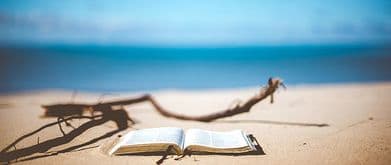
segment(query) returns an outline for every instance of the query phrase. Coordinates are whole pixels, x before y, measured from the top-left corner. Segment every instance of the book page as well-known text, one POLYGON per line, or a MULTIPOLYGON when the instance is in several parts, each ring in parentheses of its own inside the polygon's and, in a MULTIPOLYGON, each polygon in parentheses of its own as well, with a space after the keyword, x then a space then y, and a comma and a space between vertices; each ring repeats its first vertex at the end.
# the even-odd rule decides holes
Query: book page
MULTIPOLYGON (((154 128, 132 131, 128 133, 121 139, 119 143, 114 146, 109 153, 110 155, 115 153, 119 150, 128 149, 132 149, 133 145, 134 147, 138 146, 137 148, 133 148, 140 151, 144 150, 139 148, 143 145, 146 151, 151 151, 157 148, 161 148, 153 145, 154 144, 175 144, 174 148, 175 146, 180 147, 176 149, 178 150, 182 150, 182 148, 184 141, 184 133, 183 129, 179 128, 171 127, 163 127, 161 128, 154 128)), ((122 152, 124 151, 120 151, 118 152, 122 152)))
POLYGON ((185 144, 184 146, 185 148, 192 145, 203 146, 209 147, 212 148, 219 148, 223 149, 236 148, 250 147, 248 142, 244 135, 244 134, 241 130, 237 130, 226 132, 220 132, 210 131, 198 129, 189 129, 186 133, 185 144))
POLYGON ((163 127, 161 128, 155 128, 145 129, 134 131, 129 132, 124 138, 123 146, 124 145, 144 144, 157 143, 173 143, 182 146, 183 141, 184 133, 183 129, 179 128, 171 127, 163 127))

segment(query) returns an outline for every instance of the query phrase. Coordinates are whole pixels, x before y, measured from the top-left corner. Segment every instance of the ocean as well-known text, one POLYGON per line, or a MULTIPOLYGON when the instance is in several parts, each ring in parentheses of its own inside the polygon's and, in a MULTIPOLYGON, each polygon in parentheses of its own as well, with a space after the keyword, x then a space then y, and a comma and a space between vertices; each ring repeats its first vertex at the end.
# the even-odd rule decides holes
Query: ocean
POLYGON ((199 47, 195 48, 175 47, 146 47, 103 45, 64 45, 6 46, 2 45, 0 49, 0 93, 50 89, 59 89, 104 92, 139 91, 147 91, 165 89, 210 89, 250 87, 264 85, 269 77, 274 76, 282 77, 287 85, 335 83, 358 83, 391 81, 391 47, 387 45, 312 45, 290 46, 262 46, 240 47, 199 47))

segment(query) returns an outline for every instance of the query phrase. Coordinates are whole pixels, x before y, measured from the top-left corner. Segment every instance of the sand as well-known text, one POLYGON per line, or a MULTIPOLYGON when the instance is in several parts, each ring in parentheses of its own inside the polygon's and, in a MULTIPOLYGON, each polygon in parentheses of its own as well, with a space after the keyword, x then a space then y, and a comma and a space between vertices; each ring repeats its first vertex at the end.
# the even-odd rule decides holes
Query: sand
MULTIPOLYGON (((119 134, 123 134, 128 131, 137 129, 168 126, 187 128, 199 128, 217 131, 226 131, 234 129, 241 129, 254 135, 260 144, 265 154, 259 155, 193 155, 178 161, 171 158, 165 160, 163 164, 313 164, 391 164, 391 83, 365 84, 307 85, 289 87, 287 91, 280 90, 275 97, 275 103, 271 104, 267 101, 257 104, 250 112, 208 123, 176 120, 163 117, 153 110, 151 104, 145 103, 125 107, 129 116, 138 122, 126 130, 118 133, 111 138, 105 138, 72 151, 51 156, 24 161, 20 157, 18 164, 152 164, 162 156, 118 156, 110 157, 101 153, 98 146, 108 142, 119 134)), ((0 148, 4 148, 18 138, 48 123, 55 122, 57 118, 41 118, 44 112, 40 105, 45 104, 71 102, 72 91, 49 90, 9 94, 0 96, 0 148)), ((245 88, 241 89, 231 89, 188 91, 174 90, 156 91, 152 93, 163 106, 172 111, 192 115, 204 114, 228 107, 236 99, 244 100, 254 95, 259 90, 256 88, 245 88)), ((52 148, 48 151, 56 151, 83 143, 116 129, 116 125, 112 122, 108 122, 101 125, 92 127, 68 143, 52 148)), ((41 143, 47 140, 63 136, 57 126, 51 126, 15 145, 19 149, 37 144, 38 138, 41 143)), ((79 93, 73 101, 84 103, 95 103, 99 97, 99 93, 79 93)), ((115 93, 104 98, 104 100, 113 100, 141 95, 141 93, 115 93)), ((73 120, 71 125, 80 126, 88 120, 73 120)), ((37 153, 30 156, 49 155, 46 153, 37 153)), ((68 132, 73 129, 65 126, 64 131, 68 132)))

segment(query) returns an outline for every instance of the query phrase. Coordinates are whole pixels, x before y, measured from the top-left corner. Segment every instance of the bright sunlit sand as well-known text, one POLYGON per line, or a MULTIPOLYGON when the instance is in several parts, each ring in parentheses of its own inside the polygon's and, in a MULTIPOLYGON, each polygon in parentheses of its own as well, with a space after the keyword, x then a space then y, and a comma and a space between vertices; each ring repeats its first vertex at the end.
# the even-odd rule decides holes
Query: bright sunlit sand
MULTIPOLYGON (((219 155, 193 155, 180 160, 168 159, 163 163, 172 164, 192 164, 196 163, 207 164, 332 164, 389 164, 391 151, 391 114, 390 109, 391 83, 374 83, 368 84, 317 85, 290 87, 285 91, 281 90, 275 94, 275 103, 271 104, 266 100, 256 105, 250 112, 208 123, 178 120, 166 118, 158 114, 148 102, 125 107, 127 113, 136 123, 112 136, 100 139, 93 143, 74 148, 70 151, 46 157, 38 157, 88 142, 116 129, 114 122, 108 122, 98 126, 92 127, 81 134, 68 143, 54 147, 46 153, 37 153, 18 159, 21 164, 76 164, 142 164, 152 164, 162 156, 116 156, 110 157, 101 153, 98 146, 108 142, 117 135, 133 130, 145 128, 172 126, 185 128, 198 128, 217 131, 226 131, 236 129, 240 129, 252 134, 256 137, 264 152, 262 155, 247 155, 241 156, 219 155), (22 160, 31 157, 36 157, 26 162, 22 160)), ((0 140, 0 147, 4 148, 18 138, 31 132, 46 124, 55 122, 57 118, 40 118, 45 111, 39 106, 43 104, 71 102, 72 92, 62 91, 34 91, 0 96, 0 140)), ((244 89, 216 90, 186 91, 158 91, 152 93, 162 106, 175 112, 193 115, 205 114, 225 108, 231 104, 234 99, 246 100, 257 92, 258 88, 246 88, 244 89)), ((54 125, 26 138, 15 145, 17 149, 32 146, 50 139, 63 136, 58 126, 54 125)), ((74 103, 95 103, 101 94, 95 93, 79 93, 74 99, 74 103)), ((104 97, 104 101, 139 96, 141 93, 125 93, 117 95, 104 97)), ((69 122, 76 128, 89 120, 84 119, 75 119, 69 122)), ((64 132, 69 132, 73 129, 63 125, 64 132)), ((9 151, 15 150, 13 146, 9 151)))

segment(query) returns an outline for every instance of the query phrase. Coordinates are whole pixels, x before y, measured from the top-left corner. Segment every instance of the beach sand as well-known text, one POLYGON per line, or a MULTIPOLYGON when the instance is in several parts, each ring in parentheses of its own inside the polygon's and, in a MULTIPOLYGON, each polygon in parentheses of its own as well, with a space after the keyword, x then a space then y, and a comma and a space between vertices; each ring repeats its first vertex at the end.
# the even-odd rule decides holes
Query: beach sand
MULTIPOLYGON (((391 164, 391 83, 375 83, 369 84, 306 85, 289 87, 286 91, 280 90, 275 94, 275 104, 270 104, 269 100, 261 102, 252 108, 250 112, 208 123, 188 121, 182 121, 163 117, 157 113, 149 103, 143 103, 124 107, 131 118, 138 123, 108 138, 102 138, 82 147, 77 147, 70 152, 24 161, 20 161, 31 156, 49 155, 46 153, 37 153, 18 159, 18 164, 153 164, 162 156, 108 156, 101 153, 98 146, 109 141, 118 135, 137 129, 170 126, 187 128, 199 128, 217 131, 226 131, 236 129, 241 129, 255 136, 263 150, 265 154, 257 155, 193 155, 178 161, 171 158, 165 160, 163 164, 309 164, 391 164)), ((57 118, 42 118, 44 111, 41 107, 42 104, 64 103, 71 102, 72 91, 66 91, 50 90, 19 93, 0 96, 0 149, 4 148, 18 138, 33 131, 46 124, 55 122, 57 118)), ((172 90, 157 91, 151 93, 163 107, 176 112, 191 115, 199 115, 209 113, 229 107, 236 99, 245 100, 258 92, 257 88, 205 90, 192 91, 172 90)), ((116 129, 115 122, 109 122, 95 126, 87 130, 68 143, 52 148, 48 151, 57 151, 84 143, 116 129)), ((15 145, 16 149, 22 149, 63 135, 55 124, 27 138, 15 145)), ((79 93, 73 100, 78 103, 95 103, 99 97, 99 93, 79 93)), ((104 100, 114 100, 138 96, 143 93, 118 93, 105 96, 104 100)), ((85 119, 71 121, 72 126, 78 127, 89 120, 85 119)), ((65 132, 70 132, 72 128, 63 126, 65 132)), ((9 151, 14 150, 13 146, 9 151)))

